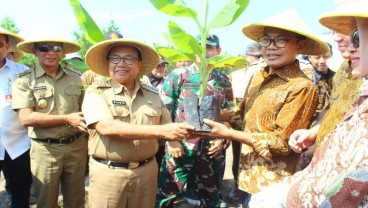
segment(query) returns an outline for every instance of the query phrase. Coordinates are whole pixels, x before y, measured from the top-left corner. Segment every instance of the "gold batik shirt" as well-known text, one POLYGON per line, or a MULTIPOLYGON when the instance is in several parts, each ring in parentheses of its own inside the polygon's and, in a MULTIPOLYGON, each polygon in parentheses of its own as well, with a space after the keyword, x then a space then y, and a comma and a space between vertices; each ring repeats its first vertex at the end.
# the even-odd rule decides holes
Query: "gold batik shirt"
POLYGON ((306 128, 316 109, 317 101, 317 89, 304 73, 300 70, 297 59, 293 64, 277 70, 273 73, 269 75, 267 66, 256 72, 252 79, 245 97, 239 107, 244 111, 244 131, 251 134, 252 138, 253 147, 243 144, 240 158, 239 187, 242 190, 252 194, 258 192, 264 187, 275 183, 279 181, 284 177, 292 174, 301 169, 299 162, 299 154, 294 153, 288 146, 288 141, 289 137, 295 130, 306 128))
POLYGON ((333 78, 332 89, 329 102, 330 106, 322 122, 316 138, 316 150, 322 142, 324 137, 332 131, 336 126, 343 118, 344 114, 348 111, 350 107, 359 97, 359 93, 358 89, 362 83, 361 78, 355 78, 351 76, 352 69, 348 61, 345 61, 337 72, 333 78))

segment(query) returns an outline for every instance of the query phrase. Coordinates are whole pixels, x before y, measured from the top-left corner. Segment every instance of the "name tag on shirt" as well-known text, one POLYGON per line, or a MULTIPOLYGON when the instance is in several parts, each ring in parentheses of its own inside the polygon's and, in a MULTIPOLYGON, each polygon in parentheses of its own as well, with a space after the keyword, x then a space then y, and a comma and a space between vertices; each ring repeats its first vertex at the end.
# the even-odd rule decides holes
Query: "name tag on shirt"
POLYGON ((118 101, 114 100, 111 102, 115 105, 122 105, 120 106, 125 105, 126 105, 126 102, 124 101, 118 101))
POLYGON ((46 86, 36 86, 35 85, 34 90, 45 90, 46 88, 46 86))

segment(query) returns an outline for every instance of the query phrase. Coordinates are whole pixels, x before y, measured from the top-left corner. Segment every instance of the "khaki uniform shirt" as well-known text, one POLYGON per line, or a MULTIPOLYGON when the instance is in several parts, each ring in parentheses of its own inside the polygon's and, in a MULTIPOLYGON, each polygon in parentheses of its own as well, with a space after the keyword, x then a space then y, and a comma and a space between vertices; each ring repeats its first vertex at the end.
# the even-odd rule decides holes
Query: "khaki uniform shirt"
POLYGON ((244 110, 244 131, 250 133, 252 139, 253 147, 246 145, 242 145, 240 161, 239 184, 240 189, 252 194, 258 192, 264 187, 275 183, 279 181, 285 176, 290 175, 301 169, 299 162, 299 154, 296 154, 289 148, 288 143, 289 136, 296 130, 306 128, 310 120, 316 109, 317 103, 317 89, 313 84, 300 69, 297 60, 293 64, 277 70, 271 74, 267 74, 268 66, 256 72, 251 81, 246 96, 240 104, 240 109, 244 110))
MULTIPOLYGON (((18 77, 13 84, 13 100, 12 107, 14 110, 26 108, 32 108, 36 112, 54 115, 62 115, 79 112, 83 98, 82 83, 80 77, 80 73, 77 71, 59 66, 61 70, 60 70, 55 79, 47 75, 42 67, 39 64, 31 69, 18 75, 18 77)), ((77 130, 63 125, 61 126, 47 128, 29 127, 28 133, 31 138, 38 138, 42 139, 47 138, 61 138, 68 137, 77 133, 77 130)))
POLYGON ((329 100, 330 106, 322 122, 317 135, 316 142, 316 151, 321 144, 324 138, 335 128, 338 123, 342 121, 344 114, 349 110, 351 106, 359 97, 359 93, 358 89, 362 83, 362 78, 355 78, 351 76, 352 69, 348 61, 345 61, 337 72, 333 78, 332 88, 331 95, 329 100))
POLYGON ((85 99, 82 108, 89 129, 88 130, 90 135, 89 140, 89 155, 108 160, 120 162, 141 161, 154 156, 158 149, 158 143, 156 139, 138 140, 133 140, 115 139, 104 136, 99 133, 94 129, 92 129, 90 125, 106 119, 112 119, 127 123, 147 125, 157 125, 171 123, 171 119, 169 113, 164 107, 160 98, 155 90, 146 85, 140 85, 136 81, 134 92, 131 98, 128 93, 128 89, 113 80, 109 80, 103 85, 92 85, 87 89, 85 99))
POLYGON ((87 70, 89 71, 84 72, 81 77, 83 85, 86 88, 94 83, 107 82, 105 81, 110 79, 109 77, 105 77, 96 73, 91 70, 87 70))

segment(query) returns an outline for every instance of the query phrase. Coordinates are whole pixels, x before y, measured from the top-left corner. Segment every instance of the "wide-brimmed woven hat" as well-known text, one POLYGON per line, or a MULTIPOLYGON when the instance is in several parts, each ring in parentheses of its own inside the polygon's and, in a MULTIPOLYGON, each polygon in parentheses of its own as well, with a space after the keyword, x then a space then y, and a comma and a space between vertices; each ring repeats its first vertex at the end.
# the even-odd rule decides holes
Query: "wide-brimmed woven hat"
POLYGON ((136 48, 141 52, 143 65, 140 69, 139 75, 144 75, 150 72, 158 66, 160 58, 158 53, 151 47, 143 43, 134 40, 118 39, 109 39, 111 40, 106 40, 96 44, 89 49, 86 54, 86 63, 90 68, 90 69, 98 74, 105 76, 109 76, 108 67, 106 60, 107 53, 109 48, 110 49, 114 46, 120 45, 129 46, 136 48))
POLYGON ((349 24, 351 18, 354 17, 359 17, 368 18, 368 1, 364 0, 366 1, 354 1, 342 4, 333 11, 324 14, 320 17, 319 22, 324 26, 339 33, 346 34, 344 35, 349 35, 349 24))
POLYGON ((258 23, 254 23, 244 26, 242 30, 245 35, 252 40, 257 41, 264 35, 264 28, 269 27, 277 28, 295 33, 306 37, 306 45, 305 49, 300 54, 311 55, 321 55, 327 53, 329 50, 328 45, 324 43, 324 42, 313 35, 309 28, 294 9, 292 9, 279 14, 275 16, 269 18, 262 22, 258 23))
POLYGON ((16 47, 18 43, 24 41, 24 39, 20 36, 14 33, 12 33, 5 29, 1 27, 0 28, 0 34, 4 34, 8 36, 9 38, 9 48, 16 47))
POLYGON ((81 49, 79 45, 78 44, 66 39, 65 37, 51 28, 40 29, 40 33, 33 35, 35 36, 26 41, 24 41, 18 44, 18 49, 24 52, 31 53, 33 54, 32 49, 34 48, 34 44, 36 43, 45 42, 53 42, 62 43, 63 45, 64 50, 64 54, 67 54, 79 51, 81 49))

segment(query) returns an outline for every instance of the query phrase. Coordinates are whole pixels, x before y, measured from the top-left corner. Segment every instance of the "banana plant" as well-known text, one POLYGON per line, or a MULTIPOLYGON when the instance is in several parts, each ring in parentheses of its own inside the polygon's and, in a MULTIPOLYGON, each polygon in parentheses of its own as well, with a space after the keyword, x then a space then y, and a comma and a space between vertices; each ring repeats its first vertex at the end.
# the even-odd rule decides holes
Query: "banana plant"
POLYGON ((209 76, 214 68, 229 66, 244 66, 246 62, 244 58, 245 57, 225 55, 219 55, 206 59, 206 41, 210 30, 216 28, 221 28, 232 24, 242 14, 249 4, 249 0, 229 0, 227 4, 223 7, 211 21, 207 25, 208 4, 208 0, 203 0, 203 13, 202 22, 200 22, 196 11, 186 5, 184 0, 150 0, 151 4, 159 11, 171 16, 178 17, 189 18, 194 21, 200 35, 200 45, 196 38, 186 32, 178 25, 173 21, 169 21, 168 25, 170 38, 168 38, 166 33, 164 35, 167 40, 174 45, 170 47, 156 46, 158 52, 169 60, 173 62, 184 60, 190 60, 197 63, 200 73, 201 78, 200 91, 200 95, 201 97, 205 95, 209 76), (198 56, 199 62, 196 61, 198 56))
POLYGON ((70 0, 70 4, 72 7, 76 18, 79 25, 84 32, 85 37, 86 35, 87 40, 94 44, 102 41, 105 40, 103 33, 95 22, 89 14, 80 3, 79 0, 70 0))
MULTIPOLYGON (((102 32, 98 26, 89 14, 80 3, 79 0, 70 0, 70 5, 72 6, 76 19, 84 34, 88 41, 94 44, 99 42, 105 40, 105 38, 102 32)), ((67 64, 71 65, 74 69, 76 69, 82 72, 89 70, 88 66, 82 61, 75 60, 71 60, 63 59, 62 62, 64 65, 67 64)))

